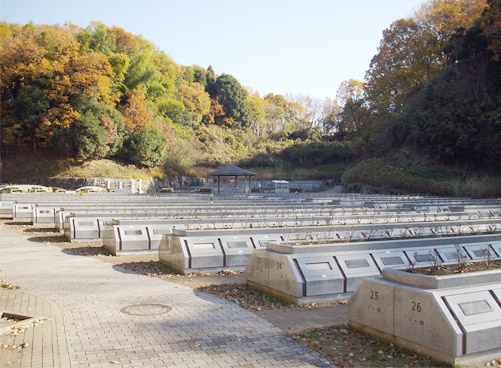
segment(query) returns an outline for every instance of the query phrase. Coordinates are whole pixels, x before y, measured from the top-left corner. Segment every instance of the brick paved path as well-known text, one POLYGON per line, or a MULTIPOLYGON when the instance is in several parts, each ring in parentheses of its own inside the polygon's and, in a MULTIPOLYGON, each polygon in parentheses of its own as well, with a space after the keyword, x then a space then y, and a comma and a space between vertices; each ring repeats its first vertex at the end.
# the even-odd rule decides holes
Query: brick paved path
MULTIPOLYGON (((29 241, 26 237, 0 225, 0 276, 12 283, 20 285, 22 291, 50 299, 62 310, 71 367, 300 367, 330 367, 335 366, 313 350, 290 339, 279 329, 252 313, 214 296, 195 292, 190 288, 167 281, 134 274, 95 259, 66 254, 54 246, 29 241), (124 308, 144 304, 153 305, 139 308, 128 308, 129 312, 140 314, 162 313, 150 315, 134 315, 121 312, 124 308), (172 308, 168 313, 163 306, 172 308)), ((51 367, 32 361, 32 367, 51 367)))

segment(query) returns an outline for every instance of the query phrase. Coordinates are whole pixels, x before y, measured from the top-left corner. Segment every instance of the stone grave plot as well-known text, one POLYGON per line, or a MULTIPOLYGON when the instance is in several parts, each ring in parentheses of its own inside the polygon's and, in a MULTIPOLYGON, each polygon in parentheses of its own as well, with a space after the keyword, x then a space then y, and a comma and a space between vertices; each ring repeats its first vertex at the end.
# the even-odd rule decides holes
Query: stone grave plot
MULTIPOLYGON (((277 234, 276 227, 280 236, 277 240, 305 242, 317 241, 331 242, 427 236, 435 235, 494 232, 497 226, 495 220, 471 221, 462 221, 452 225, 453 221, 441 222, 402 224, 392 224, 341 226, 324 226, 332 222, 332 217, 301 218, 262 218, 228 219, 142 220, 120 220, 106 221, 99 225, 99 218, 95 223, 83 222, 95 236, 101 230, 104 246, 114 254, 124 254, 128 252, 135 252, 156 251, 161 241, 162 236, 170 233, 174 230, 223 230, 227 229, 242 230, 239 234, 245 236, 247 229, 252 229, 253 234, 262 236, 277 234)), ((66 232, 68 238, 79 241, 75 236, 76 230, 72 232, 66 232)), ((196 231, 191 232, 189 236, 198 236, 196 231)), ((259 248, 262 244, 256 243, 253 248, 259 248)))
POLYGON ((268 208, 264 207, 258 207, 254 209, 230 208, 226 207, 220 208, 199 206, 195 208, 184 209, 155 207, 150 206, 146 208, 117 208, 113 210, 99 211, 88 209, 65 209, 55 210, 55 217, 56 229, 64 231, 64 224, 68 222, 70 217, 87 217, 124 219, 141 218, 194 219, 202 219, 219 218, 223 219, 240 218, 284 218, 288 217, 297 218, 310 224, 345 224, 350 223, 354 224, 378 222, 407 222, 441 220, 450 220, 467 219, 471 217, 465 212, 430 216, 416 215, 405 215, 386 213, 366 215, 355 215, 346 212, 342 213, 328 208, 320 207, 314 208, 293 207, 285 206, 268 208))
POLYGON ((15 202, 16 201, 9 201, 3 200, 1 201, 0 202, 0 217, 5 218, 12 218, 12 207, 15 202))
MULTIPOLYGON (((289 249, 293 249, 297 252, 303 252, 306 248, 310 253, 314 248, 323 249, 318 242, 329 243, 351 241, 364 238, 361 234, 367 230, 368 224, 357 229, 350 228, 348 232, 341 227, 326 227, 322 226, 310 227, 225 230, 187 230, 175 229, 172 234, 166 234, 160 244, 159 253, 159 261, 182 273, 201 272, 218 272, 224 269, 240 270, 244 268, 255 249, 273 248, 275 250, 280 249, 280 244, 266 244, 272 242, 289 242, 296 245, 283 245, 289 249), (238 253, 239 257, 232 257, 235 252, 238 253), (235 263, 232 258, 238 259, 239 264, 235 263), (298 241, 305 245, 297 245, 298 241), (315 242, 318 244, 308 245, 315 242)), ((395 247, 397 243, 391 243, 388 247, 383 240, 374 242, 371 247, 379 247, 383 249, 395 247)), ((432 238, 418 240, 410 244, 439 243, 443 240, 432 238)), ((404 229, 392 225, 394 230, 398 229, 400 234, 405 234, 404 229)), ((349 249, 354 249, 358 242, 353 242, 348 245, 349 249)), ((491 223, 489 221, 486 225, 486 232, 490 232, 491 223)), ((396 262, 396 260, 384 259, 386 263, 396 262)), ((376 236, 372 239, 384 239, 376 236)), ((475 233, 482 233, 477 228, 475 233)), ((408 262, 402 261, 404 267, 408 262)), ((459 232, 455 231, 453 235, 459 232)))
POLYGON ((385 269, 381 277, 364 280, 351 298, 348 305, 348 318, 351 326, 395 344, 409 348, 419 353, 429 355, 438 360, 445 361, 453 365, 479 366, 501 356, 501 270, 493 270, 442 276, 427 276, 395 270, 385 269))
MULTIPOLYGON (((138 225, 143 225, 153 220, 157 224, 163 223, 169 229, 176 228, 197 229, 254 228, 297 226, 329 225, 340 220, 330 216, 320 216, 314 211, 297 213, 293 216, 287 216, 283 213, 277 217, 270 213, 246 212, 234 213, 230 216, 223 214, 219 217, 215 217, 218 213, 208 213, 206 217, 199 217, 207 214, 198 212, 199 216, 179 215, 172 218, 170 214, 154 213, 150 211, 146 213, 136 212, 132 213, 74 214, 65 217, 64 232, 69 241, 101 241, 104 237, 105 227, 110 225, 112 220, 122 220, 122 224, 117 222, 116 226, 123 225, 126 219, 130 219, 128 226, 138 225), (234 217, 238 215, 247 215, 247 217, 234 217)), ((342 222, 351 221, 358 224, 365 219, 346 217, 342 222)), ((114 238, 119 245, 120 237, 118 232, 114 238)), ((157 249, 158 247, 149 247, 149 249, 157 249)), ((122 250, 119 246, 115 249, 122 250)), ((136 250, 145 249, 140 247, 136 250)))
POLYGON ((33 223, 39 222, 48 223, 55 223, 56 228, 61 229, 63 228, 66 217, 72 213, 79 214, 122 214, 145 214, 151 217, 186 218, 230 217, 247 216, 274 216, 278 217, 283 216, 298 216, 312 214, 316 214, 321 216, 331 215, 335 209, 328 206, 322 206, 282 205, 268 205, 250 206, 242 208, 242 204, 228 205, 217 205, 204 203, 194 206, 188 206, 149 204, 144 203, 141 205, 131 205, 129 204, 97 207, 83 206, 48 207, 36 206, 33 210, 33 223))
MULTIPOLYGON (((221 206, 217 207, 204 204, 194 207, 161 207, 151 204, 133 205, 129 203, 118 206, 89 207, 84 205, 72 208, 46 207, 35 205, 31 205, 32 215, 31 220, 33 224, 49 225, 54 224, 59 231, 64 232, 64 226, 71 227, 75 224, 68 224, 69 217, 72 213, 76 216, 90 217, 93 215, 105 218, 198 218, 202 219, 209 218, 252 217, 256 218, 277 217, 293 217, 302 218, 302 226, 327 224, 338 225, 381 223, 416 222, 447 221, 452 220, 500 218, 499 209, 494 208, 486 209, 484 214, 479 214, 481 211, 445 212, 391 212, 387 210, 370 211, 366 208, 363 212, 355 209, 345 210, 321 206, 311 208, 294 206, 265 206, 261 205, 252 209, 243 209, 239 206, 235 207, 221 206), (307 217, 312 217, 311 221, 303 219, 307 217)), ((12 212, 18 214, 14 217, 19 221, 28 221, 28 214, 30 205, 16 205, 12 212)), ((94 235, 87 229, 79 234, 86 235, 79 241, 91 241, 95 238, 101 238, 99 228, 94 228, 94 235)), ((67 236, 71 241, 75 232, 67 229, 67 236)), ((94 226, 98 227, 99 223, 94 221, 94 226)))
POLYGON ((15 221, 27 221, 31 222, 32 218, 32 215, 34 204, 22 203, 16 203, 12 204, 12 220, 15 221))
MULTIPOLYGON (((446 206, 458 204, 500 204, 499 199, 494 199, 474 200, 466 198, 449 198, 395 195, 371 195, 367 194, 333 193, 326 194, 321 193, 309 193, 306 195, 292 195, 288 197, 275 197, 268 195, 263 195, 253 194, 246 197, 239 197, 238 199, 230 197, 217 197, 213 198, 213 202, 223 202, 230 203, 248 199, 253 200, 270 200, 276 202, 286 202, 290 201, 316 203, 329 203, 339 204, 346 207, 351 206, 363 206, 377 205, 393 207, 405 205, 410 206, 446 206)), ((38 193, 2 194, 2 200, 7 200, 21 202, 53 203, 56 202, 70 202, 76 199, 80 202, 97 203, 102 202, 147 201, 178 203, 197 202, 201 199, 207 200, 208 195, 181 193, 169 194, 168 196, 151 194, 141 195, 142 196, 110 193, 102 194, 87 194, 81 197, 74 192, 68 192, 64 193, 38 193)))
MULTIPOLYGON (((339 215, 321 216, 319 211, 314 210, 297 212, 292 216, 286 216, 286 212, 277 217, 273 212, 261 211, 225 213, 213 213, 206 217, 204 212, 198 212, 198 216, 177 216, 171 219, 169 214, 156 213, 155 217, 164 218, 166 227, 188 229, 217 229, 240 228, 251 228, 342 225, 346 227, 339 227, 339 232, 349 232, 348 225, 358 226, 365 224, 381 224, 385 226, 384 233, 378 227, 363 229, 356 235, 363 239, 414 236, 438 235, 457 232, 470 232, 481 231, 488 220, 481 222, 472 220, 468 222, 471 216, 465 213, 450 213, 437 215, 407 214, 391 215, 387 214, 369 215, 339 215), (404 223, 413 224, 406 229, 407 233, 399 234, 392 224, 404 223), (430 226, 418 225, 429 222, 430 226), (246 217, 238 217, 238 215, 246 215, 246 217), (469 224, 471 228, 464 228, 469 224), (425 234, 421 231, 429 232, 425 234)), ((121 219, 121 214, 108 213, 104 214, 83 214, 75 213, 65 217, 64 232, 69 241, 100 241, 103 237, 103 228, 109 224, 110 219, 121 219)), ((125 214, 124 218, 154 217, 152 210, 145 214, 138 211, 125 214)), ((124 250, 119 245, 120 241, 119 234, 115 234, 116 250, 124 250)), ((155 249, 158 247, 146 248, 142 246, 136 250, 155 249)), ((61 219, 65 212, 59 212, 61 219)), ((338 240, 345 238, 338 235, 338 240)))
MULTIPOLYGON (((312 206, 333 206, 341 210, 354 209, 360 210, 375 209, 410 210, 415 211, 418 207, 424 212, 439 212, 450 211, 457 212, 466 206, 471 205, 477 206, 484 205, 498 206, 500 201, 483 201, 443 199, 393 197, 383 196, 361 197, 355 201, 349 199, 350 195, 341 195, 338 200, 333 200, 331 196, 325 198, 307 199, 303 198, 288 200, 271 201, 264 198, 242 199, 237 201, 233 200, 219 200, 213 203, 223 203, 227 205, 240 205, 244 202, 250 205, 260 206, 297 203, 312 206)), ((69 196, 69 194, 59 195, 55 193, 39 193, 35 194, 24 194, 20 197, 15 197, 23 200, 2 200, 2 202, 17 202, 18 206, 28 205, 44 207, 76 207, 80 206, 95 207, 109 206, 138 207, 145 205, 169 206, 173 205, 180 206, 189 206, 195 203, 206 202, 208 198, 202 197, 194 198, 186 196, 167 199, 151 196, 131 196, 110 194, 105 196, 99 195, 89 197, 69 196)), ((13 209, 14 215, 20 218, 28 218, 22 209, 13 209)))
POLYGON ((362 281, 369 277, 380 276, 384 269, 409 269, 421 265, 428 266, 443 262, 442 255, 451 249, 460 248, 460 252, 468 254, 475 250, 490 252, 492 259, 501 259, 501 254, 495 251, 496 245, 501 242, 501 234, 468 236, 364 242, 308 245, 297 246, 284 243, 268 244, 267 248, 254 251, 246 267, 246 275, 248 284, 290 302, 300 304, 323 303, 345 298, 355 291, 362 281))

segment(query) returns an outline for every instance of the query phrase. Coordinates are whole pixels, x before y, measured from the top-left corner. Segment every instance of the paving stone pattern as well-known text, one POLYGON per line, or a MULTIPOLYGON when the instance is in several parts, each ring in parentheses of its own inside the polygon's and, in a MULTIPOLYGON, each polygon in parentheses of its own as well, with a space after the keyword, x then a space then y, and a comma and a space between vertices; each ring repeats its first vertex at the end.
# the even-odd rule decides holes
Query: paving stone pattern
MULTIPOLYGON (((29 241, 26 237, 0 225, 0 276, 15 284, 20 285, 24 293, 30 293, 55 303, 62 312, 71 367, 297 367, 334 367, 332 363, 313 350, 292 340, 279 329, 258 316, 231 303, 211 295, 195 291, 182 285, 129 272, 121 268, 95 259, 63 253, 60 248, 51 245, 29 241), (148 312, 141 315, 120 312, 123 308, 148 312)), ((31 367, 51 367, 51 365, 33 361, 31 367)))
MULTIPOLYGON (((11 348, 0 349, 0 367, 19 367, 23 368, 38 367, 47 367, 62 368, 69 367, 69 359, 62 312, 56 304, 44 298, 25 293, 20 290, 12 290, 0 289, 0 313, 7 312, 24 316, 35 317, 36 323, 31 327, 27 327, 23 330, 18 330, 19 334, 0 334, 0 344, 11 348), (43 321, 36 317, 44 317, 43 321)), ((24 327, 28 324, 23 323, 9 324, 8 328, 20 326, 24 327)))

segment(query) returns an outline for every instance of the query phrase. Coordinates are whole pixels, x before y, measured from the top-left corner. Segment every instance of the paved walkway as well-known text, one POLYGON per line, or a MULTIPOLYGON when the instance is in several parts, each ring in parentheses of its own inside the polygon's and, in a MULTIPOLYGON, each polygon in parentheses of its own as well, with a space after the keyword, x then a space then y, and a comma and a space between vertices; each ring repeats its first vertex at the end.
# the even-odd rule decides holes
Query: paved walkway
MULTIPOLYGON (((194 291, 190 288, 174 283, 115 269, 110 264, 86 257, 64 254, 59 247, 30 241, 25 237, 0 224, 0 277, 21 286, 22 290, 2 292, 0 299, 0 311, 8 305, 6 298, 20 300, 33 299, 30 311, 49 319, 22 332, 17 341, 27 341, 28 345, 9 357, 10 366, 16 367, 167 367, 333 367, 332 363, 313 350, 290 339, 278 328, 256 315, 214 296, 194 291), (54 359, 49 362, 48 353, 54 359)), ((26 308, 26 302, 10 303, 10 308, 26 308)), ((4 358, 12 350, 0 349, 0 358, 4 358)))

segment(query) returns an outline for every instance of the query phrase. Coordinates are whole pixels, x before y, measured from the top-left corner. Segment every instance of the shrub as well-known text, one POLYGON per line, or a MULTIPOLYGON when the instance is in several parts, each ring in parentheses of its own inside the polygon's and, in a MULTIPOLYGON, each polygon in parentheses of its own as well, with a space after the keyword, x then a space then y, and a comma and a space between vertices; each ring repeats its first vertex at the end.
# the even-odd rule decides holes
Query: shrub
POLYGON ((165 136, 160 131, 147 127, 143 127, 132 133, 126 141, 124 145, 124 157, 131 162, 137 165, 149 167, 155 167, 161 165, 165 159, 167 151, 167 141, 165 136))
POLYGON ((465 178, 463 172, 457 172, 457 176, 452 175, 456 172, 439 166, 420 170, 414 167, 407 169, 392 166, 386 163, 381 159, 371 159, 360 162, 343 173, 342 178, 343 184, 347 184, 359 186, 369 186, 383 190, 400 191, 412 193, 438 195, 439 196, 463 196, 480 198, 481 197, 495 197, 501 195, 501 178, 495 178, 491 177, 483 178, 479 178, 475 177, 465 178), (431 174, 436 172, 436 176, 431 174))
POLYGON ((340 162, 348 162, 353 156, 351 148, 347 145, 342 143, 336 142, 309 141, 295 144, 283 150, 280 156, 283 159, 301 166, 310 166, 325 165, 340 162))

